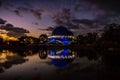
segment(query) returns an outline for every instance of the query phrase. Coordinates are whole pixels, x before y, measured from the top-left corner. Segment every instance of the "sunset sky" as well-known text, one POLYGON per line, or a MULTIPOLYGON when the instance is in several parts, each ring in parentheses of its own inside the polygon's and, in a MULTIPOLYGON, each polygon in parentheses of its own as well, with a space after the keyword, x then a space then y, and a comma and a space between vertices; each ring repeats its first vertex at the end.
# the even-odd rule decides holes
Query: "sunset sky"
POLYGON ((109 23, 120 23, 120 11, 119 4, 120 2, 117 0, 0 0, 0 22, 4 21, 5 20, 6 22, 0 29, 2 29, 0 35, 5 34, 12 37, 18 37, 22 36, 26 34, 32 36, 37 37, 41 34, 45 34, 43 33, 49 34, 56 25, 64 25, 68 28, 72 30, 74 33, 75 34, 82 34, 84 33, 97 31, 104 27, 103 26, 103 25, 109 23))

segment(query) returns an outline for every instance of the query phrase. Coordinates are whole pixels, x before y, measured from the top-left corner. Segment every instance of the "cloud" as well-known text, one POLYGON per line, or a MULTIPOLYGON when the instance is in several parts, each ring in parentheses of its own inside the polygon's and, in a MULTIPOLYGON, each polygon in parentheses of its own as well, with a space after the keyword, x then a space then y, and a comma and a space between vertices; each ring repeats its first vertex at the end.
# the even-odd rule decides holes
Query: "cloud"
POLYGON ((39 9, 32 9, 21 6, 22 7, 17 7, 13 12, 18 16, 22 16, 21 13, 24 12, 31 13, 35 18, 40 20, 42 15, 43 10, 39 9))
POLYGON ((53 20, 56 24, 60 24, 69 22, 72 17, 71 14, 71 10, 66 8, 62 8, 55 14, 54 14, 52 18, 53 18, 53 20))
MULTIPOLYGON (((29 9, 25 7, 18 7, 14 10, 13 11, 16 15, 22 17, 20 16, 24 16, 20 13, 25 12, 30 12, 30 9, 29 9)), ((10 9, 9 8, 9 10, 10 10, 10 9)), ((12 10, 11 9, 11 11, 12 11, 12 10)))
POLYGON ((6 20, 4 20, 0 18, 0 24, 5 24, 6 20))
POLYGON ((84 0, 78 0, 75 5, 74 9, 77 11, 89 11, 93 10, 98 9, 98 6, 97 5, 84 0))
POLYGON ((77 24, 72 24, 68 25, 69 27, 69 29, 72 29, 77 30, 75 29, 80 29, 80 26, 77 24))
POLYGON ((9 30, 11 30, 15 27, 11 24, 7 24, 5 25, 0 27, 0 29, 9 30))
POLYGON ((14 10, 12 9, 16 7, 10 2, 8 0, 7 2, 2 0, 0 2, 0 7, 2 7, 7 10, 10 11, 14 10))
POLYGON ((35 10, 31 9, 30 11, 34 17, 40 20, 41 18, 42 12, 41 14, 40 10, 35 10))
POLYGON ((96 20, 102 22, 102 23, 106 23, 107 22, 108 23, 113 21, 114 22, 115 19, 113 18, 119 17, 120 13, 119 15, 120 11, 120 9, 119 4, 120 6, 120 1, 118 0, 113 0, 115 1, 111 0, 77 0, 77 1, 74 8, 75 10, 76 11, 88 13, 91 13, 95 16, 96 20), (110 21, 111 19, 112 21, 110 21))
POLYGON ((53 20, 55 24, 59 25, 63 25, 70 29, 75 30, 85 29, 88 28, 88 27, 93 25, 94 21, 87 19, 78 19, 74 17, 74 14, 73 16, 71 10, 66 8, 64 8, 60 9, 53 17, 53 20))
POLYGON ((21 16, 20 11, 16 9, 17 10, 12 11, 18 16, 21 16))
POLYGON ((90 26, 92 26, 94 22, 92 20, 86 19, 73 19, 72 21, 77 24, 84 24, 90 26))
POLYGON ((63 8, 61 9, 57 12, 56 13, 53 17, 53 20, 55 24, 60 25, 66 26, 68 28, 76 32, 76 31, 81 32, 87 33, 89 31, 94 31, 98 29, 100 29, 101 25, 100 27, 100 23, 102 23, 101 20, 103 19, 99 20, 98 17, 92 20, 93 19, 89 19, 85 18, 81 19, 74 17, 74 15, 72 15, 72 13, 70 9, 63 8))
POLYGON ((64 8, 60 9, 55 15, 54 14, 52 18, 54 23, 58 25, 64 25, 68 27, 69 28, 73 28, 71 29, 75 28, 73 29, 80 28, 75 25, 77 24, 72 24, 72 21, 73 17, 70 9, 64 8))
POLYGON ((40 9, 37 9, 35 8, 31 5, 32 3, 31 2, 28 3, 28 2, 25 1, 25 2, 24 1, 21 1, 22 2, 22 4, 19 4, 15 0, 13 3, 9 1, 6 2, 6 1, 0 1, 0 6, 2 6, 5 9, 11 12, 14 12, 16 15, 21 17, 21 16, 24 16, 24 14, 21 14, 22 12, 25 12, 26 13, 27 12, 27 14, 32 14, 35 18, 40 20, 41 19, 42 12, 43 10, 40 9), (18 5, 17 4, 18 4, 18 5))
POLYGON ((32 24, 36 25, 40 25, 39 24, 38 22, 32 22, 32 24))
POLYGON ((23 28, 15 27, 13 27, 15 26, 11 24, 7 24, 5 25, 0 27, 0 29, 8 31, 7 35, 10 36, 15 37, 19 37, 27 34, 24 33, 29 33, 29 31, 23 28))
POLYGON ((88 0, 86 1, 91 1, 91 2, 103 7, 104 9, 111 10, 116 12, 120 12, 120 6, 119 8, 120 2, 119 0, 96 0, 98 1, 94 0, 88 0))
POLYGON ((17 32, 22 33, 29 33, 29 31, 23 28, 15 27, 11 24, 7 24, 5 25, 0 27, 0 29, 4 29, 4 30, 17 32))
POLYGON ((27 34, 18 32, 12 31, 10 31, 6 34, 11 37, 15 37, 18 38, 22 36, 27 36, 25 35, 27 34))
POLYGON ((28 12, 30 10, 28 8, 24 7, 17 7, 16 9, 19 11, 28 12))
POLYGON ((106 24, 104 20, 103 22, 100 20, 96 20, 98 19, 93 20, 87 19, 73 19, 73 21, 72 19, 73 23, 75 23, 79 25, 81 27, 79 28, 86 29, 99 29, 104 28, 102 26, 106 24))
POLYGON ((53 27, 49 27, 44 29, 38 29, 40 30, 51 31, 55 30, 54 29, 53 27))
MULTIPOLYGON (((91 7, 89 7, 89 8, 95 8, 96 5, 96 8, 99 8, 99 9, 110 10, 112 11, 120 12, 120 8, 119 5, 120 5, 120 1, 119 0, 114 0, 114 1, 113 0, 79 0, 76 2, 76 7, 74 8, 79 9, 81 7, 81 4, 82 6, 91 6, 91 7), (85 3, 85 4, 84 3, 85 3)), ((88 7, 87 8, 88 8, 88 7)))
POLYGON ((12 30, 12 31, 20 33, 29 33, 29 31, 23 28, 14 27, 12 30))

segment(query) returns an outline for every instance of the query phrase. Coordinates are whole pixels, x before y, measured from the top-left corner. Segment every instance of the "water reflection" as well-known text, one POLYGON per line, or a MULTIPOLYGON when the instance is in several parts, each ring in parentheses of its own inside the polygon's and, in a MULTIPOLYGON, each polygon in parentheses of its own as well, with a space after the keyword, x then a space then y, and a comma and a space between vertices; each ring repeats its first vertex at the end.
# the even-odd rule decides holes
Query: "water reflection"
MULTIPOLYGON (((87 51, 83 49, 76 50, 68 49, 60 49, 56 48, 58 49, 50 49, 24 50, 17 51, 5 50, 1 50, 0 53, 0 80, 17 80, 16 78, 14 79, 15 75, 16 77, 23 76, 19 79, 22 80, 36 80, 36 77, 40 79, 37 80, 45 80, 47 79, 43 79, 48 77, 45 76, 49 76, 48 79, 47 80, 54 78, 58 77, 59 79, 63 80, 64 76, 66 79, 71 79, 71 80, 79 78, 79 79, 86 80, 87 77, 95 80, 97 79, 96 76, 100 78, 97 80, 102 80, 101 77, 102 75, 107 80, 111 78, 106 78, 110 75, 118 75, 120 71, 119 66, 120 68, 120 55, 117 53, 113 53, 115 54, 108 52, 101 53, 96 51, 92 49, 87 51), (51 77, 55 75, 57 77, 51 77), (68 75, 72 75, 68 77, 66 77, 68 75), (74 78, 72 77, 72 76, 74 76, 74 78), (29 78, 28 76, 29 74, 29 78), (19 64, 21 65, 18 65, 19 64), (72 74, 75 74, 73 75, 72 74)), ((56 80, 55 78, 54 80, 56 80)))
POLYGON ((39 50, 39 58, 42 59, 46 59, 48 54, 47 55, 47 51, 45 50, 39 50))
POLYGON ((50 50, 46 50, 48 51, 44 50, 41 50, 39 51, 39 55, 40 59, 44 59, 48 58, 51 59, 52 65, 53 63, 56 67, 61 68, 65 68, 66 67, 74 60, 75 56, 74 52, 69 49, 63 49, 61 50, 57 49, 54 49, 50 50))
POLYGON ((0 52, 0 73, 5 71, 7 69, 11 67, 12 67, 12 65, 22 64, 23 63, 27 61, 27 59, 25 59, 22 57, 12 52, 7 50, 2 50, 4 51, 0 52))
POLYGON ((75 56, 74 52, 73 54, 72 51, 69 49, 63 49, 61 50, 51 50, 47 51, 50 52, 48 54, 48 58, 52 59, 52 63, 57 67, 62 68, 66 67, 74 60, 75 56))

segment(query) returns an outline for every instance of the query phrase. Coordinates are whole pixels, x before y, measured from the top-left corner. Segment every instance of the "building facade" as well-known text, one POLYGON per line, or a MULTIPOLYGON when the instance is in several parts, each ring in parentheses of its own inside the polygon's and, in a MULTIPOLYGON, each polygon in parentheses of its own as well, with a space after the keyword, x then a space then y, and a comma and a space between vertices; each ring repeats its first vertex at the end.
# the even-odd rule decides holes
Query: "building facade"
POLYGON ((48 41, 49 39, 48 44, 60 44, 67 45, 71 44, 74 38, 74 36, 72 32, 65 27, 63 26, 57 26, 53 31, 51 35, 51 36, 48 37, 48 41))

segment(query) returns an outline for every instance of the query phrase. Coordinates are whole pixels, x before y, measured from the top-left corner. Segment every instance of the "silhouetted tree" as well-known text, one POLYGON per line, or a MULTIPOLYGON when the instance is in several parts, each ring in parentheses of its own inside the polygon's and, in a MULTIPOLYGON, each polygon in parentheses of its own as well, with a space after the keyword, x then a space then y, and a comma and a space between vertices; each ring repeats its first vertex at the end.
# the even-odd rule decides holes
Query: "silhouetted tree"
POLYGON ((39 37, 39 43, 42 44, 47 42, 48 40, 48 36, 45 34, 41 34, 39 37))
POLYGON ((86 40, 87 38, 86 42, 87 40, 87 43, 92 43, 96 42, 98 35, 97 37, 97 33, 87 33, 86 40))
POLYGON ((107 41, 114 42, 120 43, 120 25, 116 24, 112 23, 114 24, 110 24, 106 25, 104 29, 103 28, 102 40, 104 41, 106 41, 109 42, 107 41))
POLYGON ((84 42, 84 36, 82 35, 78 35, 77 38, 77 40, 76 40, 78 44, 83 44, 84 42))
POLYGON ((1 44, 5 43, 3 42, 3 38, 0 38, 0 44, 1 44))
POLYGON ((39 42, 39 40, 37 38, 29 36, 23 36, 19 38, 19 43, 22 44, 26 44, 24 45, 31 44, 38 44, 39 42))
POLYGON ((96 41, 98 37, 97 33, 87 33, 87 35, 82 36, 84 35, 78 35, 77 38, 77 42, 80 44, 87 44, 87 43, 91 44, 95 42, 96 42, 96 41))

